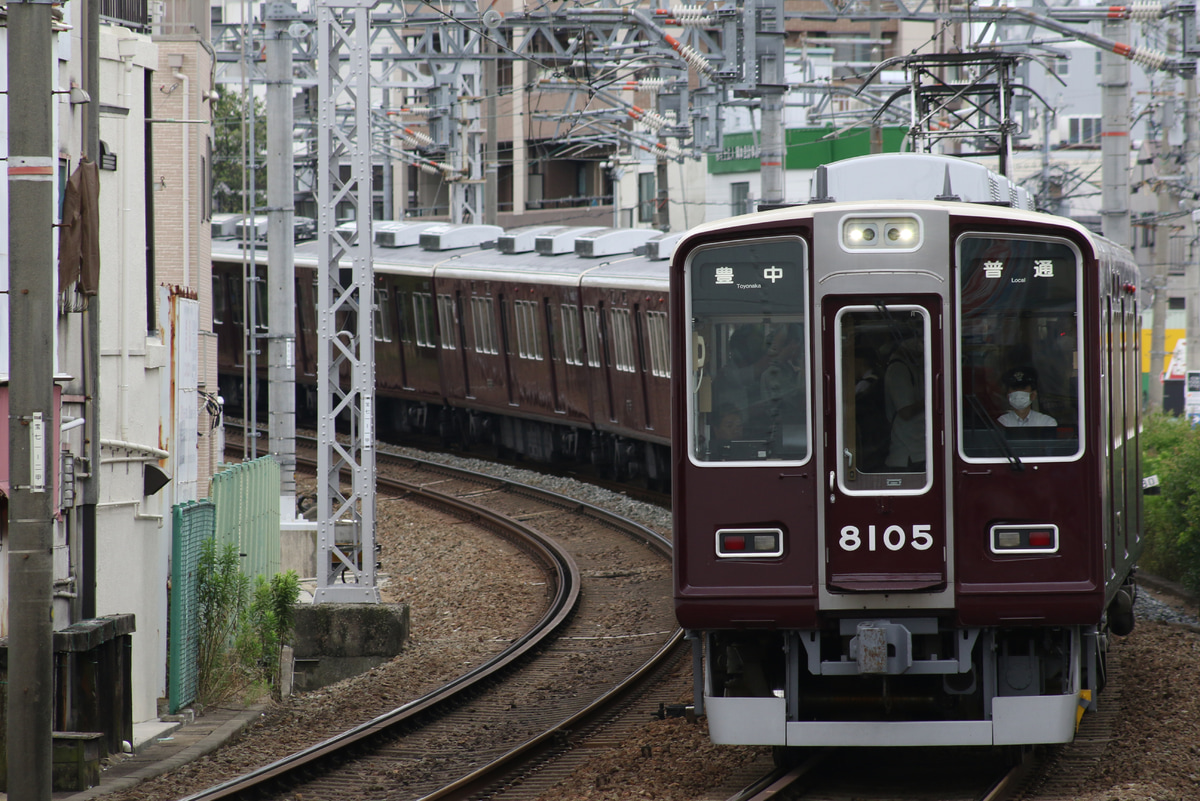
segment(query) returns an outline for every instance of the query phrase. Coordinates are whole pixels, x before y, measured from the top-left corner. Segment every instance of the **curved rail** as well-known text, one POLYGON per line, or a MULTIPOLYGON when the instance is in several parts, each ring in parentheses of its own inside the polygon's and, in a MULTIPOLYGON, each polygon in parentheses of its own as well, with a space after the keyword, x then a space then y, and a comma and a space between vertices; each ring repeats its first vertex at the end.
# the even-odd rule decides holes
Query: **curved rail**
MULTIPOLYGON (((526 550, 539 561, 557 586, 552 602, 538 623, 501 654, 433 692, 345 732, 244 775, 186 797, 180 801, 209 801, 253 795, 260 797, 274 785, 285 785, 316 772, 328 770, 354 748, 386 740, 422 715, 450 708, 460 697, 515 664, 554 635, 575 611, 581 590, 579 572, 572 557, 558 543, 515 520, 462 499, 410 482, 380 478, 379 483, 407 493, 419 502, 449 510, 461 517, 475 520, 526 550)), ((630 695, 636 687, 649 679, 679 648, 684 634, 678 629, 644 665, 596 701, 498 759, 430 795, 427 799, 461 799, 494 781, 496 777, 544 755, 564 741, 564 734, 598 720, 606 709, 630 695)), ((630 519, 562 494, 420 458, 381 451, 378 455, 429 472, 466 478, 588 515, 669 558, 672 550, 669 540, 630 519)))
POLYGON ((548 609, 537 624, 496 657, 430 693, 336 736, 244 775, 186 797, 182 801, 215 801, 257 791, 274 782, 285 782, 290 778, 345 753, 353 746, 386 736, 411 722, 418 716, 449 704, 476 685, 491 678, 542 644, 571 616, 578 602, 580 590, 580 576, 573 559, 561 546, 521 523, 462 500, 405 482, 388 481, 397 488, 464 515, 487 521, 489 528, 508 530, 511 539, 518 540, 546 566, 556 585, 556 591, 548 609))

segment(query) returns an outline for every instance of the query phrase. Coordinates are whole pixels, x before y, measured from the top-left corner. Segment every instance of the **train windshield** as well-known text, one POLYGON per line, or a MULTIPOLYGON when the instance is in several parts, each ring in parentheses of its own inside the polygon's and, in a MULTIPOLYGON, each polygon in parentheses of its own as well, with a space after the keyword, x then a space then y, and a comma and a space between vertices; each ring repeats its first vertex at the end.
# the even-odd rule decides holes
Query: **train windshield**
POLYGON ((959 374, 959 444, 963 458, 989 461, 1076 457, 1080 449, 1080 368, 1082 363, 1079 325, 1082 276, 1078 251, 1066 241, 1036 238, 967 235, 958 242, 959 374))
POLYGON ((810 455, 809 350, 807 311, 806 245, 798 237, 783 237, 702 248, 693 253, 686 267, 691 328, 689 397, 692 456, 697 462, 742 462, 805 461, 810 455))
POLYGON ((873 306, 847 306, 839 310, 836 317, 838 440, 842 486, 847 493, 917 493, 929 488, 932 440, 927 414, 932 387, 929 312, 917 305, 879 303, 873 306))

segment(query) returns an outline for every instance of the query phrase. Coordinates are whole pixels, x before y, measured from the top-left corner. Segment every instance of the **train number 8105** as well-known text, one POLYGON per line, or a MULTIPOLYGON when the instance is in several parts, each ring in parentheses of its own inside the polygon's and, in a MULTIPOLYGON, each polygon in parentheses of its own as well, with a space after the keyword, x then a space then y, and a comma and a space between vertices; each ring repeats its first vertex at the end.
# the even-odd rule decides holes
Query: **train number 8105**
MULTIPOLYGON (((872 552, 876 551, 880 542, 889 551, 901 551, 907 544, 917 550, 923 551, 929 549, 933 544, 930 524, 913 524, 910 538, 908 530, 899 525, 890 525, 884 529, 881 536, 877 536, 877 526, 868 525, 865 540, 867 549, 872 552)), ((849 552, 857 551, 864 543, 864 537, 859 527, 850 525, 841 528, 839 544, 842 550, 849 552)))

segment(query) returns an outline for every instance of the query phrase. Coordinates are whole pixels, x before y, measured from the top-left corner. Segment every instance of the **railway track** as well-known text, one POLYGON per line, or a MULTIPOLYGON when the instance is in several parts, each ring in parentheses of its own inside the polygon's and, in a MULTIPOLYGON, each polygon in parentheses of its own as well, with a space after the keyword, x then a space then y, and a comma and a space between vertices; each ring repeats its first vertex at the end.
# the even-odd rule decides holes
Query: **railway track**
POLYGON ((619 740, 622 713, 631 709, 638 725, 664 700, 640 695, 675 667, 683 652, 670 607, 670 544, 661 536, 633 522, 564 496, 422 460, 380 454, 379 490, 438 509, 494 531, 534 555, 547 573, 551 599, 539 624, 493 660, 439 690, 308 749, 186 798, 192 800, 228 798, 401 798, 446 799, 491 796, 502 786, 505 798, 537 797, 570 771, 585 739, 619 740))

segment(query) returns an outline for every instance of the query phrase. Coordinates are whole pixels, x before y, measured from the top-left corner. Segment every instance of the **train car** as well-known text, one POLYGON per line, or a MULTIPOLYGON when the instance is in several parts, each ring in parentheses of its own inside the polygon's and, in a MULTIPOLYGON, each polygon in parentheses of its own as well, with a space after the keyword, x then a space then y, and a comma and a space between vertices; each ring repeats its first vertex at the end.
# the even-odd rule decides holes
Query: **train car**
POLYGON ((694 694, 715 742, 793 747, 821 745, 1014 745, 1067 742, 1103 685, 1108 637, 1132 629, 1133 569, 1143 544, 1139 434, 1137 269, 1130 253, 1069 220, 1032 211, 1022 190, 979 165, 940 156, 904 155, 858 157, 817 170, 812 203, 701 225, 678 244, 672 266, 674 596, 677 619, 692 635, 699 670, 694 694))
POLYGON ((607 466, 614 477, 628 479, 641 477, 640 470, 653 487, 669 487, 670 419, 670 359, 668 313, 669 302, 668 261, 639 258, 616 259, 587 272, 581 279, 581 310, 593 378, 590 382, 591 405, 596 433, 593 442, 593 462, 607 466))
MULTIPOLYGON (((614 476, 648 478, 660 487, 669 481, 669 364, 666 344, 667 252, 675 240, 641 230, 622 243, 613 229, 518 229, 499 236, 502 249, 490 247, 498 229, 488 226, 381 227, 381 243, 374 248, 374 318, 377 431, 439 433, 448 444, 497 443, 504 451, 534 460, 590 460, 614 476), (601 233, 606 237, 596 257, 532 249, 544 233, 560 247, 570 238, 601 233), (632 255, 631 248, 653 238, 652 256, 632 255)), ((245 382, 245 319, 242 300, 246 259, 236 241, 213 243, 215 325, 219 338, 221 392, 233 410, 240 409, 245 382)), ((296 245, 298 390, 298 413, 316 413, 316 244, 296 245)), ((258 349, 259 404, 264 404, 267 369, 264 347, 258 349)), ((258 293, 257 333, 264 337, 269 329, 263 293, 258 293)), ((267 253, 259 248, 254 258, 258 275, 264 277, 267 253)))

